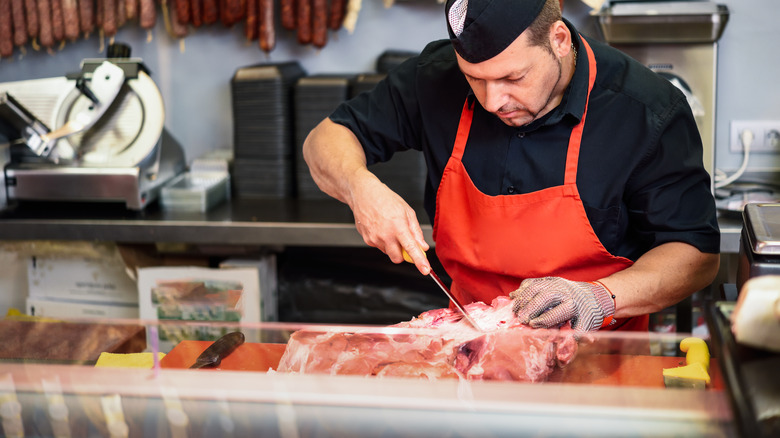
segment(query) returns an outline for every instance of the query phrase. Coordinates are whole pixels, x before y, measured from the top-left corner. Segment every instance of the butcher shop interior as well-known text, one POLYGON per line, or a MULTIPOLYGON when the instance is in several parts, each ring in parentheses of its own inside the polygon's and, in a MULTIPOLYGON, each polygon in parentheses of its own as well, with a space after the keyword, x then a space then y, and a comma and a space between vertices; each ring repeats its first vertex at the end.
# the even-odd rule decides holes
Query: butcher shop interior
MULTIPOLYGON (((327 193, 312 167, 309 140, 332 113, 382 87, 434 40, 458 39, 443 0, 0 0, 0 153, 4 181, 0 205, 0 435, 10 437, 511 437, 615 436, 764 438, 780 436, 780 299, 780 247, 780 63, 774 45, 780 37, 775 0, 559 0, 563 19, 586 40, 614 49, 651 70, 683 94, 702 146, 703 169, 709 177, 719 236, 718 264, 704 286, 647 315, 647 331, 608 330, 621 322, 619 294, 600 281, 581 282, 607 294, 596 326, 581 330, 589 311, 576 304, 567 320, 541 326, 540 317, 523 319, 519 284, 491 299, 470 299, 456 276, 469 275, 445 247, 442 222, 431 223, 432 193, 430 154, 411 147, 366 168, 400 198, 419 221, 419 244, 382 252, 350 205, 327 193)), ((554 314, 565 298, 542 305, 541 315, 554 314)), ((575 65, 593 54, 571 45, 575 65)), ((552 235, 568 236, 566 224, 552 235)), ((467 11, 469 0, 454 0, 467 11)))

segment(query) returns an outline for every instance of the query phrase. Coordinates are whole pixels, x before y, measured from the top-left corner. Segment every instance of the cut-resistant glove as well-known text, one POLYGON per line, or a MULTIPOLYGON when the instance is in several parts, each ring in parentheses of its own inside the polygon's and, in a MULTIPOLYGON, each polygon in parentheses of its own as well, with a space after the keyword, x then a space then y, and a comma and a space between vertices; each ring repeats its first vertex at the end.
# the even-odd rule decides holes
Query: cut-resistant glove
POLYGON ((518 289, 510 293, 510 297, 514 299, 513 310, 518 317, 521 323, 528 324, 535 328, 554 328, 570 320, 573 329, 582 332, 596 330, 614 323, 615 303, 613 294, 600 282, 575 282, 558 277, 529 278, 523 281, 518 289))

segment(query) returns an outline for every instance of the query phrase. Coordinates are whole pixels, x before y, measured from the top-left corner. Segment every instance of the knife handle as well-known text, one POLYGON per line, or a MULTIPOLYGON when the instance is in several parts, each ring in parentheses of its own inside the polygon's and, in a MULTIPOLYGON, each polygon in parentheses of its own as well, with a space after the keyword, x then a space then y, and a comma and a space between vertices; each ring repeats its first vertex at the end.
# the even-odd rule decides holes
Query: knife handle
MULTIPOLYGON (((414 264, 414 261, 405 249, 402 249, 402 254, 403 258, 406 262, 414 264)), ((422 251, 423 255, 427 258, 427 255, 425 251, 422 251)))

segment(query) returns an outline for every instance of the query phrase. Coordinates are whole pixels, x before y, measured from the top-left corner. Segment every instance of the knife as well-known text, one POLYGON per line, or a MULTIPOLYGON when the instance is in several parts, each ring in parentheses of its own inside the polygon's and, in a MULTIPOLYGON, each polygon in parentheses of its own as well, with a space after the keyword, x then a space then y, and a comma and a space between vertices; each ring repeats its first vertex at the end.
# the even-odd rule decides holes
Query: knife
MULTIPOLYGON (((445 294, 458 310, 471 325, 479 331, 483 331, 481 327, 476 322, 469 314, 459 300, 453 295, 449 289, 436 273, 431 268, 429 275, 445 294)), ((404 250, 402 250, 404 260, 410 263, 414 264, 414 262, 409 254, 404 250)), ((427 256, 424 250, 423 254, 427 256)))
POLYGON ((239 332, 232 332, 223 336, 213 343, 204 351, 197 358, 195 362, 189 369, 214 368, 220 365, 222 359, 229 355, 245 341, 245 337, 243 333, 239 332))

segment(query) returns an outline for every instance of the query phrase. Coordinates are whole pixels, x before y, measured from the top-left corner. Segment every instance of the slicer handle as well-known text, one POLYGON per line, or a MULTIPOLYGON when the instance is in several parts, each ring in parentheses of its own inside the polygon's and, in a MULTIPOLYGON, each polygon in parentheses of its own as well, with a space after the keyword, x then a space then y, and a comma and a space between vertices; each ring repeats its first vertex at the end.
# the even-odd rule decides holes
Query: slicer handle
POLYGON ((96 95, 92 91, 86 84, 86 80, 82 77, 79 77, 76 82, 76 87, 80 92, 94 103, 99 104, 100 102, 96 95))

